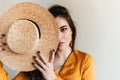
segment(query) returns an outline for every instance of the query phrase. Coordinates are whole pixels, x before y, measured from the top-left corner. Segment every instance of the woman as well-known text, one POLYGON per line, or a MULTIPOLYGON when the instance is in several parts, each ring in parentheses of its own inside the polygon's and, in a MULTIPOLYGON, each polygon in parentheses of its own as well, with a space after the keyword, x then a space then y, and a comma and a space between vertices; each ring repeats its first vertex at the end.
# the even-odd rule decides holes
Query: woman
POLYGON ((42 62, 36 57, 34 57, 35 63, 33 63, 34 67, 35 67, 41 72, 44 79, 47 80, 95 80, 95 73, 94 68, 93 61, 92 57, 88 54, 87 53, 76 50, 74 50, 74 46, 76 34, 76 31, 75 26, 67 9, 64 7, 57 5, 50 7, 49 10, 54 17, 55 17, 55 21, 57 24, 59 28, 59 42, 58 47, 56 52, 53 51, 52 57, 50 61, 48 63, 47 61, 42 54, 43 53, 38 52, 39 56, 42 57, 42 62), (37 64, 38 62, 40 65, 40 66, 37 64))
POLYGON ((21 73, 14 78, 14 80, 96 80, 95 75, 95 73, 93 61, 92 57, 88 54, 84 52, 78 50, 74 50, 74 46, 76 34, 76 31, 75 26, 71 17, 68 11, 65 7, 57 5, 55 5, 51 7, 50 6, 49 10, 54 17, 55 17, 55 21, 57 24, 59 28, 59 42, 58 47, 56 53, 53 49, 52 54, 50 61, 47 61, 42 54, 42 52, 38 51, 37 54, 42 58, 42 62, 38 57, 34 56, 33 58, 34 62, 32 63, 35 68, 37 68, 37 70, 25 73, 21 73))

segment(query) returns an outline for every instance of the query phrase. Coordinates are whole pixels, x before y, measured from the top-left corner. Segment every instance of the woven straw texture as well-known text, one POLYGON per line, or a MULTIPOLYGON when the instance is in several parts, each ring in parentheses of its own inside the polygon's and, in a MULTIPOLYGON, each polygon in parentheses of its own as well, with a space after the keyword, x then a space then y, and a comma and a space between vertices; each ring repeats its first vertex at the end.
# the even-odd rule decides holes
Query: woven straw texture
POLYGON ((9 67, 15 70, 22 71, 31 71, 35 69, 32 65, 33 60, 32 56, 37 56, 36 53, 39 50, 49 61, 50 54, 51 56, 50 51, 53 49, 57 50, 58 40, 58 28, 54 21, 54 17, 50 14, 48 10, 41 6, 35 3, 29 2, 23 2, 14 6, 5 13, 0 19, 0 34, 4 34, 6 35, 5 38, 1 39, 0 41, 8 44, 7 45, 7 46, 2 47, 6 50, 0 52, 0 60, 9 67))

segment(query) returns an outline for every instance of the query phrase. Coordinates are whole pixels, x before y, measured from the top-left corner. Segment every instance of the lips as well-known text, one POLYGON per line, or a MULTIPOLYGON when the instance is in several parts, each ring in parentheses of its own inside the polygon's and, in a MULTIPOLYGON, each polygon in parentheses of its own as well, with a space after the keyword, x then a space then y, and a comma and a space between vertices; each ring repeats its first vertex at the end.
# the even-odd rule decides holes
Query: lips
POLYGON ((63 45, 65 43, 63 42, 59 42, 58 45, 63 45))

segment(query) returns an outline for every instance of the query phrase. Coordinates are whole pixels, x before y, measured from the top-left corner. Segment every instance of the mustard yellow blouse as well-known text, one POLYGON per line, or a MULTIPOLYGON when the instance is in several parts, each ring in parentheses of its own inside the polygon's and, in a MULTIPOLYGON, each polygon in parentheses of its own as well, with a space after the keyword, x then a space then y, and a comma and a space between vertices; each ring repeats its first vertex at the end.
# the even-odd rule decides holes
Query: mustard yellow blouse
MULTIPOLYGON (((55 69, 55 73, 57 77, 56 80, 96 80, 95 70, 94 69, 94 65, 92 57, 88 54, 87 53, 76 50, 74 50, 70 55, 68 58, 60 71, 61 72, 57 72, 55 69)), ((20 74, 16 76, 14 80, 30 80, 30 77, 28 76, 26 76, 22 73, 20 73, 20 74)))
POLYGON ((8 74, 3 68, 3 65, 0 60, 0 80, 10 80, 8 74))
POLYGON ((96 80, 96 77, 94 67, 94 63, 92 57, 88 54, 87 53, 76 50, 74 50, 70 55, 60 71, 60 72, 55 71, 56 75, 57 75, 57 79, 55 80, 96 80))
MULTIPOLYGON (((57 77, 56 80, 96 80, 95 70, 94 69, 94 65, 92 57, 88 54, 87 53, 76 50, 74 50, 69 56, 62 68, 58 73, 55 69, 55 73, 57 77)), ((26 75, 26 74, 22 72, 16 76, 13 80, 31 80, 30 77, 30 75, 26 75)), ((8 80, 7 78, 3 78, 4 75, 6 77, 7 76, 6 72, 3 71, 3 68, 2 70, 4 74, 0 74, 0 79, 4 80, 8 80)))

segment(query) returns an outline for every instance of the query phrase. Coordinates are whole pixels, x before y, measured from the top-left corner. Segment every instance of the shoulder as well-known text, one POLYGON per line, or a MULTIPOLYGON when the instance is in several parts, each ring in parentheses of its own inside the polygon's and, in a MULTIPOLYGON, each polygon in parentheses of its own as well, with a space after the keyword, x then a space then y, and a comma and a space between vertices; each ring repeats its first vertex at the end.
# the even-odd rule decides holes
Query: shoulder
POLYGON ((77 50, 73 50, 73 51, 78 57, 91 58, 93 57, 88 53, 83 51, 77 50))
POLYGON ((0 62, 0 80, 9 80, 9 78, 8 74, 3 67, 3 65, 1 61, 0 62))
POLYGON ((12 80, 31 80, 30 77, 30 75, 31 77, 30 72, 21 72, 12 80))
POLYGON ((80 66, 79 68, 80 70, 81 76, 82 74, 82 79, 87 80, 97 80, 95 79, 96 77, 94 66, 94 62, 92 56, 88 53, 82 51, 76 50, 74 50, 75 54, 76 55, 78 60, 80 60, 78 62, 80 66))
POLYGON ((93 57, 88 53, 83 51, 77 50, 73 50, 73 51, 75 54, 78 60, 79 60, 83 59, 81 60, 85 63, 89 62, 89 63, 93 62, 93 57))

